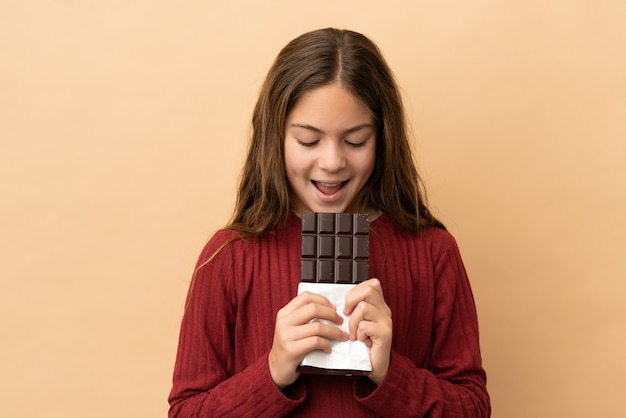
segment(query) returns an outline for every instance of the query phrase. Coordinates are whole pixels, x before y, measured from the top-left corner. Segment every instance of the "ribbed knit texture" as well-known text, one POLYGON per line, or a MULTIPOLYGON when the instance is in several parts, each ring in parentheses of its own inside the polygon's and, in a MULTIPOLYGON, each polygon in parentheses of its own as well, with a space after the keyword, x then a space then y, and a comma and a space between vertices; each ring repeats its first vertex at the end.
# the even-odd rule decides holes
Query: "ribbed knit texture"
POLYGON ((222 248, 223 244, 235 238, 234 232, 220 231, 206 245, 199 258, 198 266, 213 256, 211 261, 200 267, 191 284, 183 318, 170 402, 170 417, 269 417, 284 416, 313 417, 486 417, 490 415, 490 405, 480 353, 476 311, 469 283, 456 243, 450 234, 440 229, 431 228, 420 234, 413 234, 399 227, 383 214, 370 224, 370 276, 380 278, 386 301, 393 313, 393 339, 390 369, 385 379, 378 387, 364 377, 301 375, 294 384, 282 391, 275 386, 270 375, 267 358, 272 343, 276 313, 295 296, 300 277, 300 219, 292 214, 284 228, 266 234, 258 239, 234 240, 222 248))

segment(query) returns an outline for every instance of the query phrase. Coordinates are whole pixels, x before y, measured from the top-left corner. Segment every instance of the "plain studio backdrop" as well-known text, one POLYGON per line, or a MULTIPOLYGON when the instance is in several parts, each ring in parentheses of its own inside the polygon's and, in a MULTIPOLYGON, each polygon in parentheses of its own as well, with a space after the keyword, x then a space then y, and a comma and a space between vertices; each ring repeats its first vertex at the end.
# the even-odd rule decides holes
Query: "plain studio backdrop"
POLYGON ((401 86, 415 141, 416 159, 426 182, 432 207, 458 240, 475 293, 480 319, 482 347, 495 418, 624 417, 626 307, 626 2, 619 0, 336 1, 298 2, 290 1, 0 0, 0 417, 164 417, 186 291, 198 253, 208 237, 228 220, 246 147, 250 116, 261 82, 276 54, 289 40, 306 31, 329 26, 354 29, 368 35, 381 47, 401 86))

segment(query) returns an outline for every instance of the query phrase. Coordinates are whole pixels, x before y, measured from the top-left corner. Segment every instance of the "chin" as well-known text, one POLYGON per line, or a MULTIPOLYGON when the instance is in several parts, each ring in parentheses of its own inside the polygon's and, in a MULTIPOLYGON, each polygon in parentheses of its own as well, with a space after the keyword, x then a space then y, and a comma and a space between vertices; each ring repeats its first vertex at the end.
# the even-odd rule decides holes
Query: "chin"
POLYGON ((323 212, 330 213, 347 213, 352 212, 351 210, 352 208, 348 206, 341 205, 338 205, 334 206, 318 206, 318 209, 314 211, 325 213, 323 212))

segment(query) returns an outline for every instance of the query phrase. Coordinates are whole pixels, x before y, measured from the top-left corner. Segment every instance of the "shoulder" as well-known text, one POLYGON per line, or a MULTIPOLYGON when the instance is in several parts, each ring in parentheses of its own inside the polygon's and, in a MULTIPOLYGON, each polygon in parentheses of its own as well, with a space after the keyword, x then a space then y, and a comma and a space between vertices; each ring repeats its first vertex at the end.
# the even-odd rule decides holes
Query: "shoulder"
POLYGON ((383 214, 370 223, 370 245, 381 246, 389 250, 394 250, 405 251, 409 254, 413 254, 424 260, 429 259, 431 263, 436 264, 441 259, 452 253, 458 253, 458 247, 455 239, 451 233, 444 229, 436 227, 429 227, 419 232, 414 232, 406 229, 392 220, 389 216, 383 214))
POLYGON ((244 239, 237 231, 226 229, 220 229, 214 233, 208 241, 204 244, 197 261, 197 268, 207 265, 210 262, 214 260, 223 260, 225 255, 236 253, 240 251, 234 249, 240 248, 244 239))
POLYGON ((200 254, 198 261, 198 266, 204 265, 213 260, 222 259, 226 259, 230 261, 241 262, 247 257, 258 253, 263 249, 265 249, 264 253, 274 251, 277 245, 286 245, 293 246, 294 239, 299 238, 301 229, 299 219, 294 216, 289 218, 283 226, 277 229, 268 231, 257 237, 250 237, 237 230, 228 228, 217 230, 204 246, 200 254))
POLYGON ((417 234, 423 239, 431 243, 433 247, 437 248, 444 251, 452 247, 456 247, 457 245, 456 240, 452 234, 448 231, 444 229, 436 227, 428 227, 423 231, 417 234))

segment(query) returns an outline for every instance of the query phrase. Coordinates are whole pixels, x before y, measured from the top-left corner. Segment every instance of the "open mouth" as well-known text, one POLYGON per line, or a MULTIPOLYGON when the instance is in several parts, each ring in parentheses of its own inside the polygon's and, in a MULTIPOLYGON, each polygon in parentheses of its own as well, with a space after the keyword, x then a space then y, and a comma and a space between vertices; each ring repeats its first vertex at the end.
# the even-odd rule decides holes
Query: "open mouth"
POLYGON ((324 195, 332 195, 340 190, 346 185, 347 181, 341 182, 329 183, 323 182, 313 181, 314 186, 324 195))

